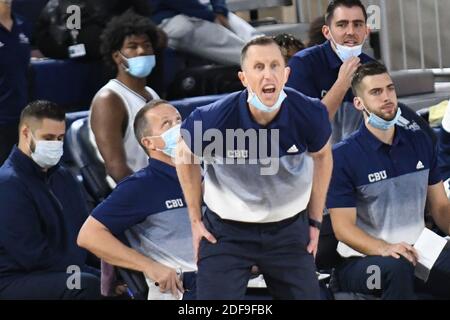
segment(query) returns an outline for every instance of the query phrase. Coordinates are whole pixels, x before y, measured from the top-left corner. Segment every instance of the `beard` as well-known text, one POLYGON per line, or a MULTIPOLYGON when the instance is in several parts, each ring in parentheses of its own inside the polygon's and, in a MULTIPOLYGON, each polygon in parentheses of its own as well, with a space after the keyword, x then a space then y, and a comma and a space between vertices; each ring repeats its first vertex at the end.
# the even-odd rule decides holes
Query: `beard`
POLYGON ((398 111, 398 104, 397 107, 394 108, 392 115, 384 113, 381 111, 377 111, 367 108, 367 111, 374 114, 379 117, 383 119, 384 120, 389 121, 393 120, 396 116, 398 111))
POLYGON ((35 139, 31 139, 29 145, 29 146, 31 153, 34 153, 36 148, 36 144, 34 140, 35 139))

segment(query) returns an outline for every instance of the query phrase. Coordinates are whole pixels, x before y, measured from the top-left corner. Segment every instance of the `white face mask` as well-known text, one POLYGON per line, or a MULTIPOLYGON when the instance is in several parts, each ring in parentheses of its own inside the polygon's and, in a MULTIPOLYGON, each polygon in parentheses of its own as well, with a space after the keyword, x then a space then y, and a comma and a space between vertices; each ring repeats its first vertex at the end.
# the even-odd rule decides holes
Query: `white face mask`
POLYGON ((63 154, 63 141, 51 141, 37 140, 33 137, 35 144, 35 151, 31 153, 31 157, 42 169, 47 169, 56 165, 60 160, 63 154))
POLYGON ((336 52, 340 59, 344 62, 349 59, 353 57, 358 57, 362 52, 363 45, 365 41, 365 38, 364 41, 360 45, 352 47, 341 45, 337 43, 331 35, 331 32, 330 34, 331 38, 336 48, 336 52))

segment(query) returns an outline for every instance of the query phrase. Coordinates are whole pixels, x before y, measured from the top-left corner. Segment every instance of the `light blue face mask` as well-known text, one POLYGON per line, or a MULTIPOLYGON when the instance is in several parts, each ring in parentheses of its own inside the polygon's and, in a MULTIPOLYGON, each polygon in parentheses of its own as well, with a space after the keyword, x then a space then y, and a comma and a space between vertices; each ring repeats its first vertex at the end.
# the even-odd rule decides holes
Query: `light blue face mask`
POLYGON ((332 36, 331 37, 331 38, 336 48, 336 52, 340 59, 344 62, 349 59, 353 57, 358 57, 361 55, 363 46, 365 39, 362 43, 362 44, 352 47, 341 45, 336 42, 332 36))
POLYGON ((397 124, 401 115, 401 111, 400 108, 397 108, 397 111, 395 116, 392 120, 388 121, 383 119, 375 114, 370 112, 364 107, 365 111, 366 112, 367 112, 369 116, 367 120, 367 123, 373 127, 378 129, 381 130, 385 131, 397 124))
POLYGON ((273 106, 269 107, 262 103, 262 102, 259 98, 256 93, 254 93, 249 87, 247 88, 248 92, 248 97, 247 102, 259 110, 268 113, 273 112, 279 109, 282 103, 285 99, 287 96, 284 90, 281 91, 277 100, 273 106))
POLYGON ((163 149, 159 149, 157 150, 161 151, 172 158, 175 158, 176 145, 177 145, 180 135, 181 124, 178 124, 169 129, 162 134, 161 133, 161 137, 165 143, 165 147, 163 149))
POLYGON ((139 56, 131 58, 127 58, 121 53, 120 53, 126 61, 129 67, 125 69, 129 74, 137 78, 146 78, 152 71, 155 66, 156 62, 155 56, 153 55, 139 56))

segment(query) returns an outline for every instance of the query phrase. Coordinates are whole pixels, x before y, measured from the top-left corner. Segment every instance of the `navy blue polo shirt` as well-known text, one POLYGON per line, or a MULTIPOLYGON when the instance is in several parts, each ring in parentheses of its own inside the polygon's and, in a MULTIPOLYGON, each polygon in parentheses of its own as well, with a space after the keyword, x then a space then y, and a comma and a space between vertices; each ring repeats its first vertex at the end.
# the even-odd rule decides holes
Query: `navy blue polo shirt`
POLYGON ((35 162, 15 146, 0 170, 0 290, 15 279, 39 272, 66 272, 69 265, 85 266, 86 251, 77 246, 76 241, 80 228, 88 216, 85 199, 78 183, 69 171, 58 165, 54 166, 45 173, 35 162))
POLYGON ((12 124, 18 121, 21 112, 28 102, 28 98, 27 94, 28 88, 27 72, 30 59, 30 39, 29 28, 27 24, 17 16, 13 16, 13 26, 10 32, 4 26, 0 24, 0 125, 12 124))
MULTIPOLYGON (((332 48, 330 41, 324 43, 301 51, 294 55, 289 61, 289 65, 291 72, 286 85, 297 90, 308 96, 316 98, 322 99, 331 88, 337 80, 340 68, 343 63, 342 61, 332 48)), ((345 138, 358 129, 361 123, 362 115, 353 106, 353 100, 354 96, 350 88, 344 98, 343 103, 336 114, 332 122, 333 134, 332 139, 333 143, 338 142, 345 138)), ((374 60, 363 52, 359 57, 363 64, 374 60)))
POLYGON ((204 181, 205 185, 204 201, 208 207, 222 218, 238 221, 258 223, 279 221, 291 217, 305 209, 310 197, 313 169, 313 162, 309 154, 321 150, 329 140, 331 129, 326 108, 318 99, 312 99, 290 88, 285 88, 287 97, 282 104, 279 113, 267 126, 263 126, 254 121, 251 115, 247 101, 248 94, 246 90, 234 93, 214 103, 194 110, 182 125, 182 136, 194 154, 206 160, 204 181))
POLYGON ((438 138, 439 150, 438 161, 444 181, 450 178, 450 133, 443 128, 439 131, 439 140, 438 138))
POLYGON ((92 216, 108 228, 116 236, 126 235, 131 246, 143 254, 151 257, 158 262, 174 267, 182 267, 186 271, 194 271, 196 267, 193 258, 192 236, 189 216, 175 167, 155 159, 150 159, 148 166, 121 181, 107 198, 93 210, 92 216))
MULTIPOLYGON (((287 85, 311 97, 322 99, 331 88, 337 80, 340 68, 343 62, 332 48, 330 41, 327 41, 322 44, 302 50, 295 54, 289 61, 289 66, 291 70, 287 85)), ((359 57, 363 64, 375 60, 363 53, 359 57)), ((353 102, 353 94, 350 88, 343 101, 353 102)))
MULTIPOLYGON (((357 208, 357 226, 374 237, 379 238, 391 243, 406 242, 412 244, 416 241, 424 227, 424 212, 428 186, 441 182, 441 178, 437 163, 437 156, 431 139, 419 128, 412 129, 396 126, 395 136, 392 145, 385 144, 376 138, 363 123, 360 129, 345 140, 335 146, 333 151, 334 165, 332 177, 327 198, 327 205, 328 209, 339 208, 357 208)), ((341 242, 338 247, 339 254, 346 257, 360 254, 341 242)))

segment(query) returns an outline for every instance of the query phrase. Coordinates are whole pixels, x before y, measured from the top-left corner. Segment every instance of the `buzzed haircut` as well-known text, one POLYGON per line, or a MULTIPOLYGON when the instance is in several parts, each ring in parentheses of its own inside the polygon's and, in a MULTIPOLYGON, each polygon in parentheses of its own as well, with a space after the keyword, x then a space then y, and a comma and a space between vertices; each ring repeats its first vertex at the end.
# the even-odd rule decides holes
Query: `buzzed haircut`
POLYGON ((336 9, 339 7, 343 6, 349 8, 356 7, 360 7, 364 15, 364 20, 366 23, 368 18, 365 6, 362 4, 360 0, 334 0, 329 3, 329 4, 326 11, 325 17, 325 21, 326 25, 330 26, 336 9))
POLYGON ((351 83, 353 94, 358 97, 358 91, 360 88, 360 86, 365 77, 370 76, 379 75, 383 74, 388 73, 388 71, 385 65, 381 63, 376 61, 372 61, 372 62, 367 63, 360 66, 356 71, 352 79, 352 83, 351 83))
POLYGON ((158 106, 163 104, 167 104, 172 105, 168 101, 161 99, 156 99, 151 101, 139 110, 135 117, 134 124, 133 123, 135 137, 142 148, 146 151, 145 146, 141 142, 142 138, 151 134, 151 128, 149 123, 145 115, 150 110, 158 106))
POLYGON ((60 107, 55 103, 50 101, 44 100, 37 100, 30 103, 22 110, 20 118, 20 125, 29 120, 32 119, 40 121, 44 119, 49 119, 59 121, 65 121, 65 113, 64 109, 60 107))
POLYGON ((284 58, 283 53, 280 47, 273 37, 267 36, 260 36, 251 40, 245 44, 241 51, 241 60, 240 58, 241 67, 242 69, 245 58, 246 58, 248 49, 252 46, 256 46, 256 45, 260 46, 275 45, 280 49, 280 53, 284 58))

